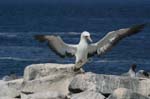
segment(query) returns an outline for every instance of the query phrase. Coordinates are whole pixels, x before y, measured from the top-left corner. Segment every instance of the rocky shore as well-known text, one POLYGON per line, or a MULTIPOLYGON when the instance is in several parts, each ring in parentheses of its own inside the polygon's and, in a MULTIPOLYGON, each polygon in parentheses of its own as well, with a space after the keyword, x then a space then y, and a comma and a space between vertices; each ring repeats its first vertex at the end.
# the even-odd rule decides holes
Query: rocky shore
POLYGON ((74 72, 74 64, 57 64, 47 63, 45 64, 34 64, 26 67, 24 71, 24 74, 23 78, 9 81, 6 81, 0 80, 0 99, 150 99, 150 79, 148 78, 141 78, 133 77, 135 78, 121 76, 113 75, 96 74, 94 73, 89 72, 83 73, 82 71, 80 72, 74 72))

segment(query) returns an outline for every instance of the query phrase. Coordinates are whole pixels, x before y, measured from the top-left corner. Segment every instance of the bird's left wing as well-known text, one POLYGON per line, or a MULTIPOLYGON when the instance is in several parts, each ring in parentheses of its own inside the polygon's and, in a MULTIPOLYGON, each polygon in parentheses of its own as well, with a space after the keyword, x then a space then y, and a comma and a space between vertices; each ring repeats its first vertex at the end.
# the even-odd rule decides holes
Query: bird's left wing
POLYGON ((43 42, 47 41, 48 43, 49 48, 53 51, 58 55, 61 57, 70 56, 74 56, 76 52, 76 45, 73 45, 65 43, 61 38, 62 37, 50 35, 35 35, 35 39, 36 39, 41 42, 43 42))
POLYGON ((96 43, 90 44, 88 50, 88 55, 89 57, 94 55, 96 54, 100 55, 105 53, 110 50, 121 40, 126 37, 130 36, 139 32, 144 28, 145 24, 140 24, 142 25, 131 26, 133 27, 121 29, 107 33, 108 34, 101 39, 101 40, 96 43))

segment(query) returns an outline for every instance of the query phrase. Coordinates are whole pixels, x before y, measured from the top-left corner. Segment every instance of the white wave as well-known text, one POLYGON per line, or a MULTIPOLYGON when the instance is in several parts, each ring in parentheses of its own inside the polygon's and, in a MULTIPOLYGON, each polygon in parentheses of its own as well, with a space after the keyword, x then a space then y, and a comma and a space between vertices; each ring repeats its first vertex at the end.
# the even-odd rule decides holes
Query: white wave
POLYGON ((110 63, 115 63, 120 62, 124 62, 126 61, 114 60, 100 60, 96 61, 90 60, 90 62, 103 63, 107 63, 105 62, 110 63))
POLYGON ((69 32, 66 34, 76 35, 80 35, 82 33, 78 32, 69 32))
POLYGON ((130 63, 133 64, 131 63, 144 64, 142 63, 146 64, 150 64, 150 61, 148 60, 140 60, 136 59, 138 60, 102 60, 94 61, 90 61, 90 62, 103 63, 130 63))
MULTIPOLYGON (((84 30, 80 32, 73 32, 72 30, 71 32, 25 32, 26 33, 26 35, 28 34, 28 35, 38 35, 38 34, 44 34, 44 35, 80 35, 84 31, 86 31, 86 30, 84 30)), ((92 35, 97 35, 97 33, 99 33, 99 32, 91 32, 92 35)), ((17 33, 15 33, 19 35, 20 33, 19 34, 17 33)), ((24 33, 24 32, 23 32, 24 33)), ((22 33, 21 34, 22 34, 22 33)))
POLYGON ((5 33, 0 33, 0 36, 12 38, 15 37, 17 37, 17 34, 5 33))
MULTIPOLYGON (((0 57, 0 60, 8 60, 21 61, 41 61, 41 59, 28 59, 24 58, 12 57, 0 57)), ((42 59, 45 60, 49 60, 47 59, 42 59)))
POLYGON ((82 33, 78 32, 55 32, 51 33, 48 34, 50 34, 63 35, 69 35, 67 34, 72 35, 80 35, 82 33))
POLYGON ((6 49, 19 49, 32 50, 36 50, 34 49, 39 50, 45 49, 41 47, 29 46, 0 46, 0 48, 1 50, 6 49))

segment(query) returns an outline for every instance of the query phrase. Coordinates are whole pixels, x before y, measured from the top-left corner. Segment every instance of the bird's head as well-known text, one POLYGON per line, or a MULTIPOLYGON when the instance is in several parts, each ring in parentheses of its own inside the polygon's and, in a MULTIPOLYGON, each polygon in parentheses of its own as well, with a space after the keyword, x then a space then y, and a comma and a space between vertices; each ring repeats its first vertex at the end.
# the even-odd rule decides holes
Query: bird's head
POLYGON ((131 67, 132 70, 135 71, 137 66, 136 64, 132 64, 131 67))
POLYGON ((139 73, 143 74, 145 71, 143 70, 139 70, 139 73))
POLYGON ((81 38, 82 38, 88 41, 92 42, 92 40, 90 36, 90 33, 86 31, 84 31, 83 33, 82 31, 81 38))

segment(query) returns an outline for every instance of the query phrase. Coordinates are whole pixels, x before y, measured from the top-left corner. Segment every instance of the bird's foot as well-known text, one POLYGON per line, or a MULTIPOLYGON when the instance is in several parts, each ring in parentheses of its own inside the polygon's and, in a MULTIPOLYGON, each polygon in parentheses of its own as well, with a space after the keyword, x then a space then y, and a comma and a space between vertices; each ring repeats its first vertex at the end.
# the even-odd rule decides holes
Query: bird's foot
POLYGON ((83 71, 82 66, 84 65, 83 60, 78 61, 76 64, 75 62, 74 68, 74 72, 79 73, 84 73, 84 69, 83 71))
POLYGON ((81 68, 76 68, 75 66, 74 71, 74 72, 84 74, 86 72, 81 68))
POLYGON ((76 68, 75 66, 74 71, 75 72, 81 71, 80 70, 80 68, 76 68))
POLYGON ((83 75, 85 72, 81 67, 80 71, 83 75))
POLYGON ((81 68, 74 68, 74 72, 80 74, 84 74, 86 72, 81 68))

